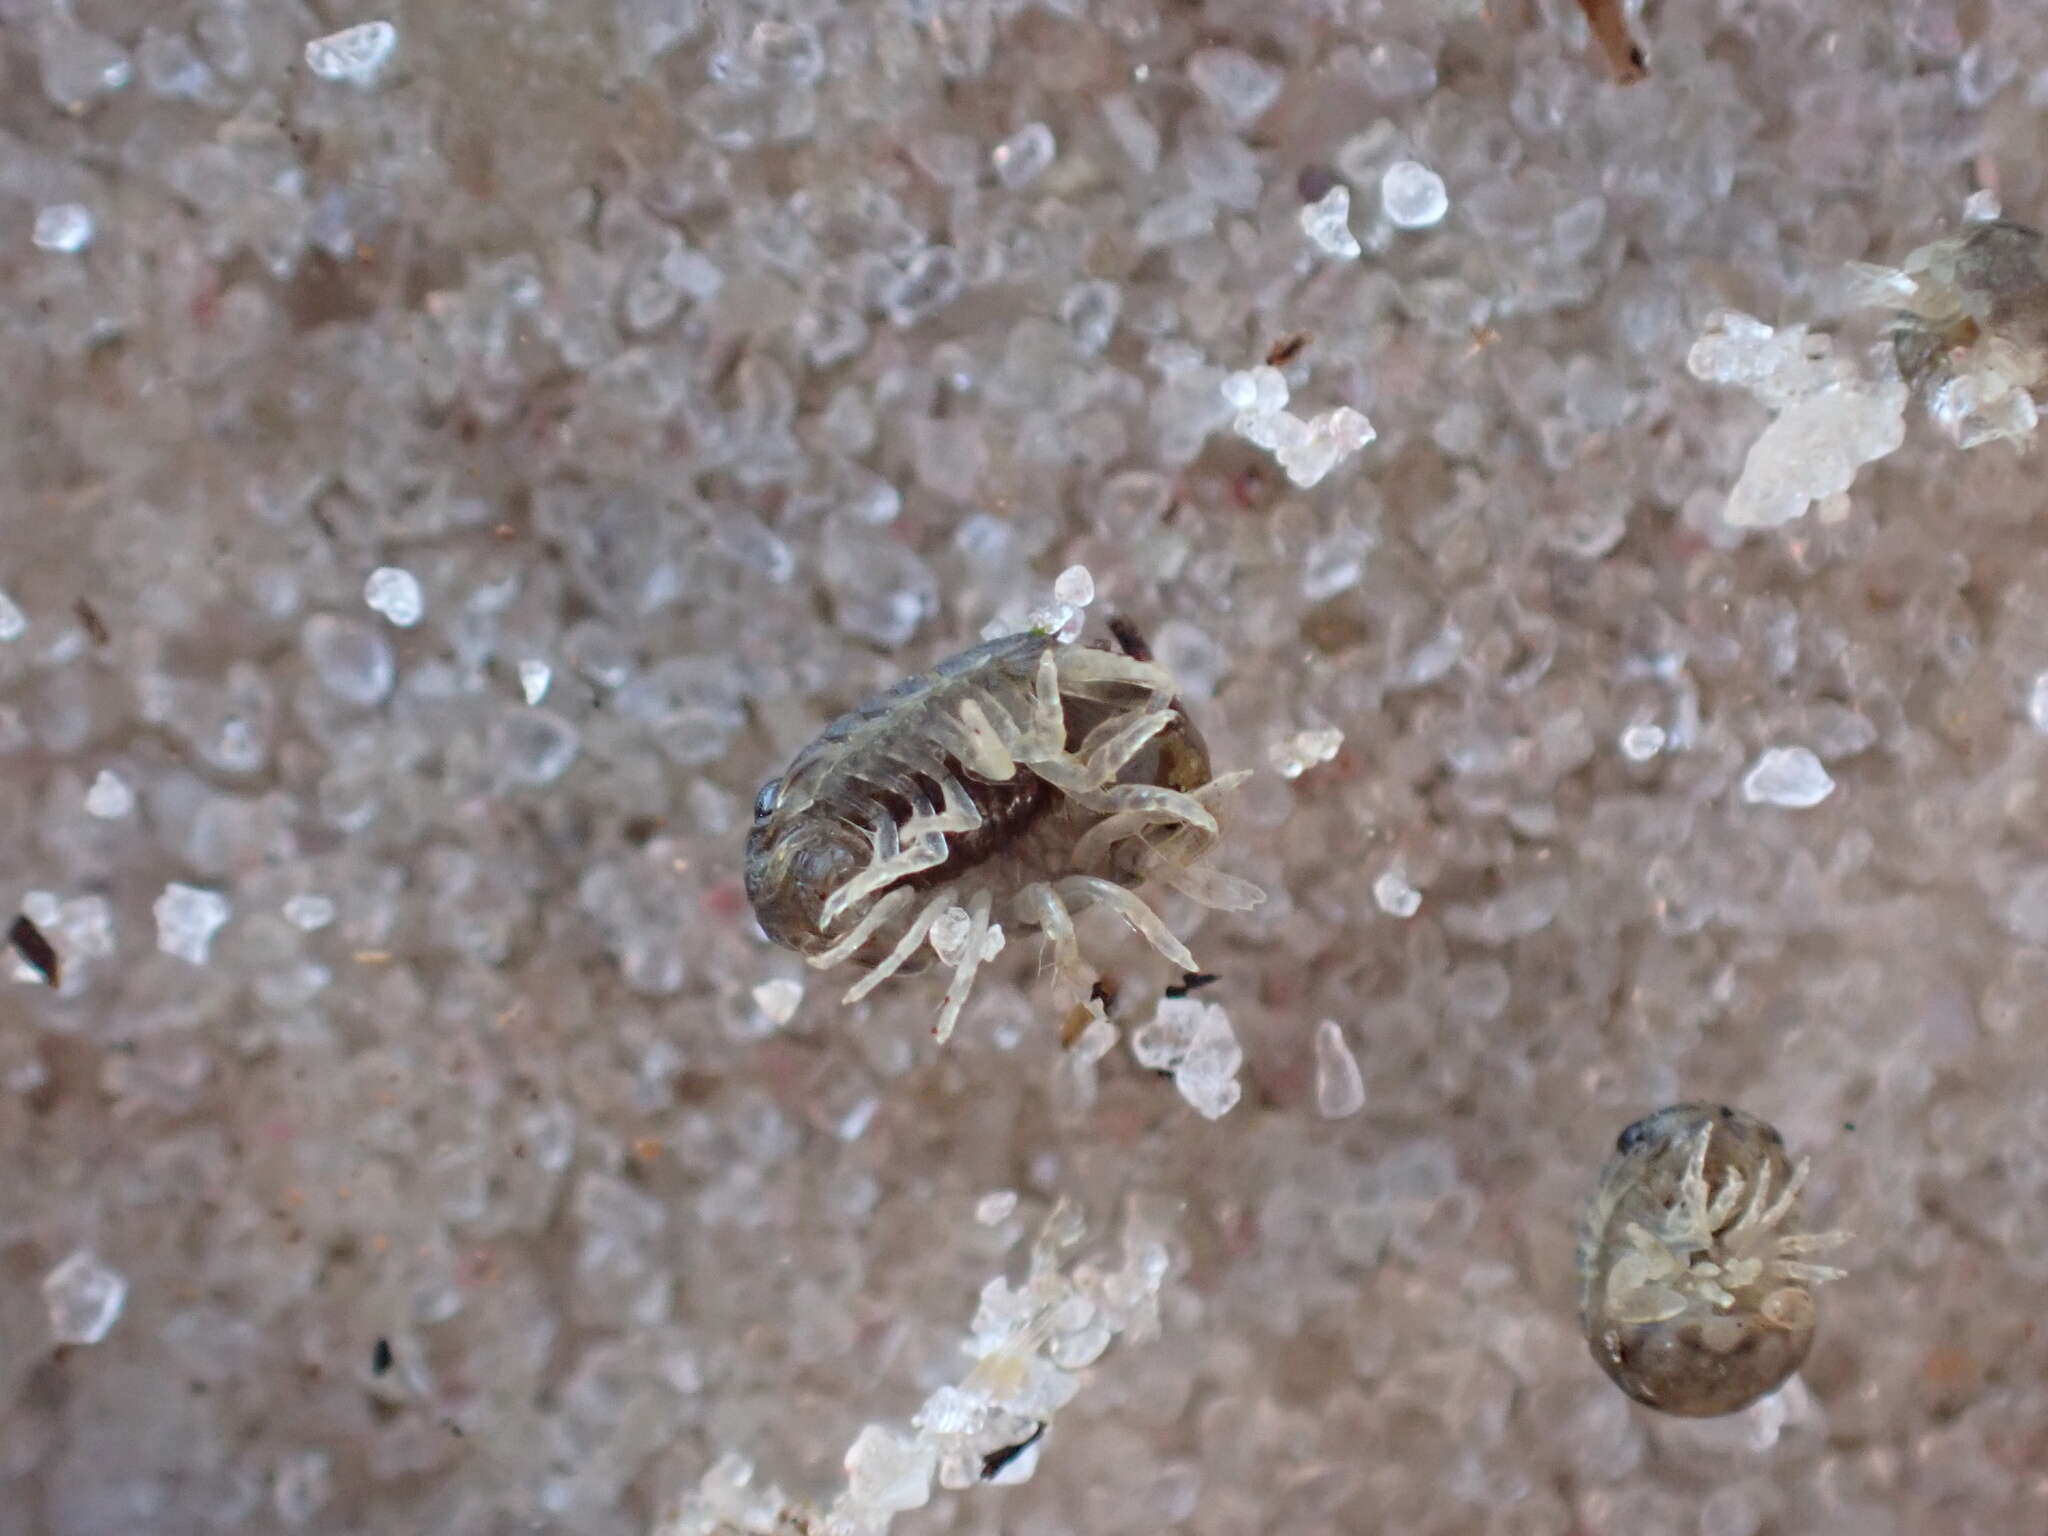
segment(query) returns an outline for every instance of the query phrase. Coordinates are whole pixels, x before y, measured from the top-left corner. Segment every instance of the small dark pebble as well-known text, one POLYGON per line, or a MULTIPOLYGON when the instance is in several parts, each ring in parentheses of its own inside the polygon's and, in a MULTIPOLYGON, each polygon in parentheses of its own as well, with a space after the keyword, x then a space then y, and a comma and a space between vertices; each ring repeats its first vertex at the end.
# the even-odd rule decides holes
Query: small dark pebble
POLYGON ((87 599, 81 597, 74 603, 74 613, 94 643, 103 646, 109 642, 111 633, 94 607, 87 599))
POLYGON ((1108 621, 1108 630, 1126 655, 1141 662, 1149 662, 1154 659, 1149 643, 1133 621, 1123 615, 1114 615, 1108 621))
POLYGON ((1299 356, 1313 338, 1310 332, 1298 332, 1283 339, 1272 346, 1265 356, 1266 365, 1278 368, 1285 366, 1299 356))
POLYGON ((1191 972, 1185 974, 1179 984, 1165 988, 1164 997, 1174 999, 1183 998, 1196 991, 1213 983, 1220 978, 1215 974, 1208 973, 1191 972))
POLYGON ((1337 184, 1339 179, 1328 166, 1317 163, 1304 166, 1298 174, 1297 189, 1302 201, 1307 204, 1319 203, 1337 184))
POLYGON ((25 915, 16 915, 8 931, 10 944, 26 963, 36 970, 50 987, 59 987, 61 980, 61 960, 56 950, 34 922, 25 915))
POLYGON ((375 1341, 372 1359, 372 1373, 376 1376, 381 1376, 389 1371, 393 1363, 393 1352, 387 1339, 381 1337, 375 1341))
POLYGON ((1040 1439, 1046 1431, 1047 1424, 1041 1420, 1031 1434, 1022 1442, 991 1452, 983 1458, 981 1476, 983 1480, 991 1480, 1040 1439))

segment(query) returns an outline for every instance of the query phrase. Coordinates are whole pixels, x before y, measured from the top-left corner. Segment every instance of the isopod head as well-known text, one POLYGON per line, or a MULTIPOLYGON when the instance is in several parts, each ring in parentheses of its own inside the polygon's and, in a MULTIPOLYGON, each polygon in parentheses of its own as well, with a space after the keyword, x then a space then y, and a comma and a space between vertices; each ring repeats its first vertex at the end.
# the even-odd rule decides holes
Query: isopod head
POLYGON ((767 782, 757 796, 744 867, 746 894, 758 921, 771 940, 806 956, 825 950, 831 943, 821 913, 832 892, 868 864, 873 852, 866 836, 843 821, 825 817, 796 819, 785 825, 771 826, 781 797, 782 780, 767 782))
POLYGON ((1579 1247, 1582 1326, 1594 1358, 1626 1395, 1654 1409, 1682 1416, 1711 1416, 1738 1411, 1781 1387, 1803 1362, 1813 1342, 1818 1315, 1811 1287, 1841 1272, 1807 1260, 1844 1240, 1842 1233, 1806 1233, 1800 1226, 1799 1195, 1807 1168, 1791 1163, 1779 1132, 1762 1120, 1726 1106, 1688 1103, 1667 1107, 1630 1125, 1620 1135, 1586 1214, 1579 1247))

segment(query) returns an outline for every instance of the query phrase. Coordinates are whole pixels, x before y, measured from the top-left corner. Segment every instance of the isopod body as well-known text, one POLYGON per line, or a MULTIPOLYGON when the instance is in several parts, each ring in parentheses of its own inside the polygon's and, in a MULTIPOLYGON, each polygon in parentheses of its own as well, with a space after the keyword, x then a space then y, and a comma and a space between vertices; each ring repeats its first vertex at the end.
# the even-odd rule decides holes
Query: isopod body
POLYGON ((1899 275, 1908 289, 1894 317, 1893 342, 1901 373, 1911 383, 1933 383, 1985 365, 2020 388, 2036 387, 2048 374, 2048 242, 2037 229, 2002 219, 1973 224, 1964 234, 1931 243, 1909 254, 1899 275))
POLYGON ((851 960, 869 971, 847 994, 854 1001, 892 973, 920 968, 926 943, 954 970, 937 1025, 941 1039, 952 1030, 999 920, 1039 927, 1050 943, 1056 986, 1070 998, 1086 995, 1091 976, 1080 959, 1071 913, 1094 904, 1112 908, 1174 964, 1193 971, 1193 958, 1136 889, 1154 878, 1209 906, 1242 909, 1261 899, 1258 890, 1199 862, 1219 838, 1212 805, 1241 776, 1213 777, 1205 744, 1178 701, 1172 676, 1130 641, 1123 652, 1028 632, 988 641, 904 682, 834 721, 759 793, 745 855, 746 890, 763 931, 819 968, 851 960))
POLYGON ((1813 1342, 1817 1313, 1811 1287, 1842 1272, 1809 1260, 1845 1240, 1843 1234, 1802 1231, 1799 1201, 1808 1166, 1791 1162, 1778 1131, 1758 1118, 1724 1106, 1684 1102, 1635 1121, 1621 1133, 1584 1218, 1578 1252, 1581 1322, 1592 1354, 1610 1378, 1635 1401, 1680 1416, 1710 1416, 1736 1411, 1778 1389, 1803 1362, 1813 1342))

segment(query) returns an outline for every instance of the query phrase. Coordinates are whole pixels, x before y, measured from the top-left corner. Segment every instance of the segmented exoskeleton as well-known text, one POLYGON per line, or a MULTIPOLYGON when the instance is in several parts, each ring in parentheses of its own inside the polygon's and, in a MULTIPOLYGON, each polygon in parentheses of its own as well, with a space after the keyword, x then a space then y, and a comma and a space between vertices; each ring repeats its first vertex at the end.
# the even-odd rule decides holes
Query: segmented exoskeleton
POLYGON ((1802 1232, 1798 1202, 1808 1165, 1791 1163, 1778 1131, 1757 1118, 1725 1106, 1689 1102, 1664 1108, 1622 1131, 1585 1216, 1578 1251, 1581 1323, 1595 1360, 1626 1394, 1650 1407, 1678 1415, 1708 1416, 1737 1411, 1780 1387, 1801 1364, 1812 1345, 1817 1315, 1810 1287, 1843 1273, 1809 1259, 1843 1242, 1846 1234, 1802 1232))
POLYGON ((1213 778, 1205 745, 1175 697, 1176 684, 1126 625, 1116 628, 1126 650, 1064 644, 1034 631, 995 639, 947 660, 834 721, 759 793, 746 851, 746 890, 765 933, 820 968, 851 960, 870 969, 846 996, 852 1002, 897 971, 920 968, 928 941, 953 968, 936 1031, 949 1035, 986 953, 995 919, 1037 926, 1050 942, 1056 985, 1063 998, 1085 997, 1092 977, 1079 956, 1071 913, 1094 904, 1114 910, 1177 967, 1194 970, 1194 959, 1135 888, 1153 878, 1208 906, 1241 910, 1263 898, 1258 889, 1199 862, 1219 838, 1213 803, 1244 774, 1213 778))

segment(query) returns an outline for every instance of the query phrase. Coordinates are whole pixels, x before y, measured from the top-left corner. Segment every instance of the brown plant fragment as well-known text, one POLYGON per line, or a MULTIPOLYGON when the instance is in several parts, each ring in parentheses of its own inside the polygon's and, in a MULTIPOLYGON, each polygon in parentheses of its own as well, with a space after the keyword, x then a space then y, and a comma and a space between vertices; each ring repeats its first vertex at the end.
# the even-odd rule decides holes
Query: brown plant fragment
POLYGON ((1649 72, 1646 56, 1630 35, 1622 11, 1623 0, 1578 0, 1595 40, 1606 58, 1617 83, 1625 85, 1637 83, 1646 78, 1649 72))

